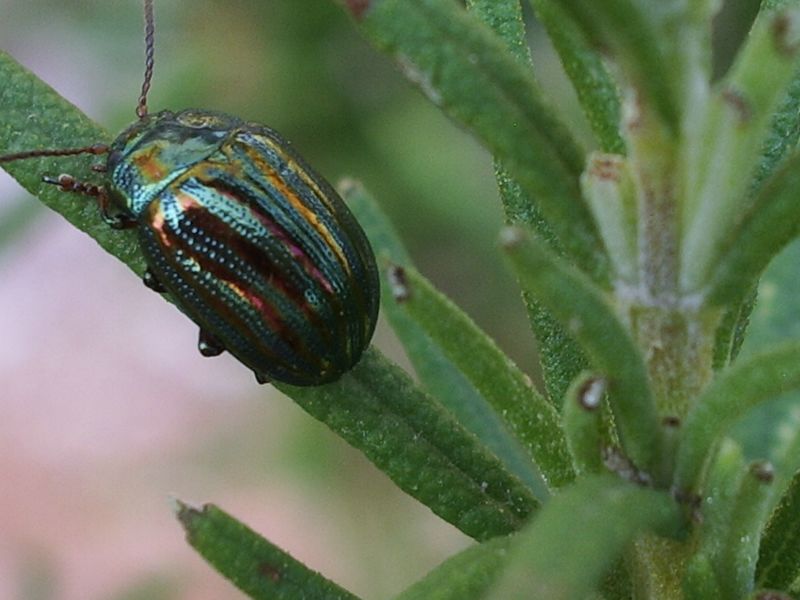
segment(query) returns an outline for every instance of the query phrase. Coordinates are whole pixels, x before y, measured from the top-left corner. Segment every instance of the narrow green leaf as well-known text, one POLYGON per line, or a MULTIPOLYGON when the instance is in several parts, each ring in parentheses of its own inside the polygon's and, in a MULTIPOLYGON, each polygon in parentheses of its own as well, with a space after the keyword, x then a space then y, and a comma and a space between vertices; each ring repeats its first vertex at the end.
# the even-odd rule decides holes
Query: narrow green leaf
POLYGON ((718 261, 707 295, 709 304, 724 305, 739 301, 777 253, 797 235, 800 224, 800 153, 796 153, 787 160, 773 177, 761 190, 752 208, 738 227, 727 236, 724 249, 718 261))
POLYGON ((800 70, 794 74, 788 86, 787 93, 779 107, 773 114, 767 136, 761 150, 761 158, 756 169, 750 189, 750 195, 754 194, 761 186, 777 169, 781 164, 784 158, 795 148, 800 137, 800 70))
POLYGON ((560 407, 570 384, 579 373, 588 366, 588 360, 577 343, 567 330, 549 310, 521 285, 523 289, 523 301, 527 309, 532 329, 539 345, 540 360, 545 387, 549 401, 556 406, 560 407))
POLYGON ((603 471, 601 423, 601 408, 605 393, 606 381, 587 371, 578 376, 567 392, 563 408, 563 422, 569 448, 578 474, 597 473, 603 471))
POLYGON ((449 410, 464 427, 476 435, 515 474, 541 499, 550 495, 547 486, 528 454, 502 423, 498 415, 465 377, 444 354, 442 350, 395 300, 392 294, 392 283, 387 277, 389 263, 411 267, 412 262, 390 221, 364 187, 354 181, 345 181, 339 187, 344 197, 368 235, 380 265, 382 315, 388 319, 401 342, 424 388, 438 401, 449 410))
MULTIPOLYGON (((0 154, 36 149, 77 147, 99 142, 109 143, 110 137, 106 131, 92 121, 50 87, 4 52, 0 53, 0 154)), ((86 157, 67 157, 23 160, 2 165, 23 187, 49 207, 63 215, 69 222, 95 239, 101 247, 141 274, 144 270, 144 261, 138 249, 136 234, 131 231, 112 230, 102 220, 96 203, 83 196, 60 192, 57 187, 42 182, 42 175, 56 175, 66 172, 80 179, 97 182, 99 176, 89 168, 97 160, 86 157)))
POLYGON ((501 39, 514 57, 522 64, 530 67, 532 62, 530 50, 526 39, 525 24, 521 5, 519 0, 466 0, 466 6, 501 39))
POLYGON ((188 542, 220 573, 251 598, 257 600, 357 600, 357 597, 304 565, 216 506, 207 504, 198 510, 180 501, 176 501, 176 514, 186 532, 188 542))
POLYGON ((324 423, 349 443, 360 450, 402 489, 468 535, 480 541, 518 530, 538 504, 528 489, 514 476, 443 408, 414 384, 407 374, 370 348, 356 367, 337 382, 316 388, 296 387, 281 384, 275 385, 310 414, 324 423))
POLYGON ((525 530, 518 535, 510 548, 507 571, 488 597, 492 600, 504 600, 520 598, 545 598, 549 600, 586 598, 599 587, 602 578, 634 536, 643 531, 655 531, 664 535, 678 535, 682 516, 677 504, 666 493, 638 487, 607 475, 587 477, 566 489, 547 504, 525 530))
POLYGON ((657 20, 664 11, 656 9, 651 3, 634 0, 562 0, 556 4, 579 26, 590 43, 598 47, 611 49, 633 83, 654 107, 671 130, 676 131, 679 119, 679 106, 677 101, 676 74, 670 69, 668 49, 664 47, 667 38, 665 26, 657 20))
POLYGON ((698 523, 696 537, 698 543, 688 567, 683 584, 687 594, 687 600, 704 600, 708 598, 722 598, 721 586, 716 569, 718 558, 729 538, 728 533, 732 525, 732 514, 741 483, 746 472, 744 458, 741 445, 729 438, 724 438, 721 443, 716 458, 710 466, 708 480, 703 496, 691 497, 687 495, 684 499, 696 512, 695 519, 698 523), (716 595, 702 595, 716 590, 716 595))
POLYGON ((758 296, 755 286, 744 296, 743 300, 727 307, 715 334, 713 354, 713 368, 717 372, 734 361, 738 355, 744 341, 750 322, 750 318, 758 296))
MULTIPOLYGON (((754 164, 758 159, 774 111, 782 100, 800 62, 800 11, 789 11, 759 19, 730 72, 720 84, 707 106, 697 108, 704 116, 686 150, 686 185, 689 192, 683 204, 681 219, 684 231, 681 247, 680 287, 687 292, 699 292, 714 273, 721 253, 733 243, 740 244, 742 240, 731 241, 731 236, 749 204, 747 193, 752 181, 754 164)), ((747 249, 750 254, 760 254, 763 244, 747 249)), ((745 285, 752 285, 754 278, 745 285)))
POLYGON ((639 277, 639 234, 638 230, 639 210, 636 185, 628 163, 624 158, 618 155, 599 153, 591 153, 587 168, 581 177, 581 187, 596 221, 613 269, 614 279, 635 287, 639 277))
POLYGON ((800 262, 800 239, 796 239, 779 254, 770 264, 760 281, 758 301, 752 314, 752 323, 749 329, 747 338, 742 348, 742 357, 751 356, 766 350, 775 345, 800 338, 800 321, 797 317, 800 312, 800 279, 797 275, 797 266, 800 262))
POLYGON ((785 345, 732 366, 710 385, 697 400, 684 421, 676 463, 675 484, 677 490, 694 493, 698 491, 703 473, 713 456, 713 450, 723 436, 736 421, 754 407, 800 387, 800 344, 795 343, 785 345))
POLYGON ((569 256, 586 271, 601 277, 605 269, 602 247, 590 215, 580 195, 577 178, 583 168, 584 158, 571 137, 544 103, 533 78, 525 66, 513 57, 498 37, 451 0, 372 0, 359 12, 351 2, 349 7, 360 19, 361 28, 375 44, 393 55, 408 77, 420 86, 433 102, 453 118, 471 129, 513 175, 539 207, 569 256))
POLYGON ((621 108, 618 89, 599 54, 591 48, 584 35, 565 11, 554 0, 530 0, 537 17, 546 29, 561 60, 562 65, 576 92, 580 104, 602 151, 610 153, 625 154, 625 144, 620 133, 621 108))
POLYGON ((484 597, 485 593, 496 580, 506 562, 510 538, 502 537, 469 548, 450 558, 394 599, 399 600, 477 600, 484 597))
POLYGON ((403 279, 402 289, 396 290, 396 298, 400 305, 442 349, 448 357, 465 375, 501 417, 506 425, 523 444, 550 486, 557 488, 575 479, 558 413, 535 389, 529 377, 523 373, 469 317, 437 290, 412 267, 396 271, 397 277, 403 279))
POLYGON ((796 473, 779 504, 770 517, 761 542, 759 557, 756 570, 756 581, 759 586, 780 589, 785 589, 800 576, 800 473, 796 473))
POLYGON ((643 360, 633 341, 600 291, 596 288, 579 272, 556 257, 537 240, 518 229, 509 229, 504 232, 504 245, 513 268, 525 288, 549 309, 582 345, 593 364, 609 381, 610 401, 625 450, 638 467, 659 479, 662 436, 655 405, 643 360))
POLYGON ((719 545, 719 553, 715 560, 717 573, 727 574, 719 580, 724 597, 735 598, 744 597, 753 587, 761 529, 768 515, 776 483, 772 466, 767 463, 758 462, 750 465, 742 480, 732 508, 726 536, 719 545))
MULTIPOLYGON (((586 360, 574 342, 552 316, 528 294, 523 293, 523 298, 528 314, 532 329, 539 343, 539 357, 548 400, 557 407, 560 403, 569 383, 586 364, 586 360)), ((525 33, 522 8, 518 0, 468 0, 467 6, 502 39, 511 53, 522 64, 530 69, 532 61, 525 33)), ((499 161, 495 159, 495 173, 506 219, 509 224, 526 224, 532 227, 560 254, 563 249, 532 199, 499 161)))

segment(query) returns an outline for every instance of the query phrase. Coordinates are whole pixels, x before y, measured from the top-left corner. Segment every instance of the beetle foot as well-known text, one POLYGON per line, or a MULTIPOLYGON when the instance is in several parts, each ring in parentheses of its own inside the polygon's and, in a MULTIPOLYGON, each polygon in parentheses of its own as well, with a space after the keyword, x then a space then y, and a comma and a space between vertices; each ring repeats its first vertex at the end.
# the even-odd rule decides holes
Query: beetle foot
POLYGON ((271 382, 271 380, 265 375, 254 371, 255 378, 258 383, 263 385, 271 382))
POLYGON ((165 293, 167 290, 155 276, 149 268, 147 268, 142 278, 144 285, 148 288, 158 293, 165 293))
POLYGON ((199 330, 198 349, 201 354, 206 357, 212 357, 220 355, 225 349, 224 345, 216 339, 213 335, 202 329, 199 330))

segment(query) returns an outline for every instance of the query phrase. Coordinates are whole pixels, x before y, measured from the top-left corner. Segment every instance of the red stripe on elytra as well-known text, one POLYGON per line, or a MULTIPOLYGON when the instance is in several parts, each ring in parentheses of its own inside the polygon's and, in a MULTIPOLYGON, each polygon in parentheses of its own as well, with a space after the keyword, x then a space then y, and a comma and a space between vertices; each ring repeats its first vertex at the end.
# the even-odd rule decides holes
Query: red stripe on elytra
MULTIPOLYGON (((264 321, 265 325, 307 362, 314 364, 320 357, 310 355, 298 332, 289 326, 273 304, 268 303, 257 291, 243 282, 231 268, 212 261, 189 245, 189 240, 171 228, 165 220, 156 213, 150 221, 158 239, 164 248, 164 255, 170 259, 176 272, 186 274, 182 277, 198 292, 205 291, 203 286, 193 285, 198 280, 181 264, 176 252, 182 251, 185 258, 195 261, 198 266, 226 285, 238 296, 254 308, 264 321)), ((306 319, 318 326, 314 328, 324 335, 326 329, 318 327, 320 318, 306 301, 303 293, 289 285, 287 281, 274 272, 273 264, 261 248, 244 239, 225 222, 217 218, 186 192, 180 191, 177 195, 181 206, 186 208, 183 212, 183 221, 201 229, 205 235, 218 241, 246 264, 250 265, 292 304, 300 308, 306 319)), ((217 295, 204 293, 203 303, 256 345, 260 343, 257 333, 242 320, 231 307, 217 295)))
POLYGON ((239 203, 244 202, 262 225, 287 248, 294 259, 299 262, 305 272, 309 275, 331 295, 334 291, 333 287, 329 280, 284 227, 271 218, 257 202, 252 201, 248 195, 218 179, 213 179, 204 183, 213 188, 219 193, 239 203))

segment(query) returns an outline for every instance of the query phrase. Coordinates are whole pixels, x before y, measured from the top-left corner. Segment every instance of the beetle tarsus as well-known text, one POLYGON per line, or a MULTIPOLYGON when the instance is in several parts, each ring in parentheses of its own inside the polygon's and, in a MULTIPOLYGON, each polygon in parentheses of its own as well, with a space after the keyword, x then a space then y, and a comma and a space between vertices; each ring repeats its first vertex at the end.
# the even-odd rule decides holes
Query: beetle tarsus
POLYGON ((271 380, 266 376, 263 374, 256 372, 254 372, 255 378, 257 382, 262 385, 270 383, 271 380))
POLYGON ((212 357, 220 355, 225 349, 224 345, 211 334, 200 328, 198 342, 198 349, 201 354, 206 357, 212 357))
POLYGON ((155 292, 160 293, 165 293, 167 290, 155 276, 149 268, 147 268, 142 278, 144 285, 155 292))

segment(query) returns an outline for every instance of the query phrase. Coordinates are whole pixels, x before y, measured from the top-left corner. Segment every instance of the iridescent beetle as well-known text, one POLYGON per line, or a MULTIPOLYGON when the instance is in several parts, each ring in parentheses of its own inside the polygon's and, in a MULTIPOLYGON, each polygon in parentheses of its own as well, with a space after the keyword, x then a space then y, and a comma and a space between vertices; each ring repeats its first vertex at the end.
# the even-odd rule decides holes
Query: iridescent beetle
POLYGON ((139 120, 123 131, 110 145, 96 144, 82 148, 37 150, 0 156, 0 163, 35 157, 84 154, 107 155, 106 163, 95 168, 106 173, 103 186, 81 182, 69 175, 42 178, 64 190, 96 197, 104 220, 113 228, 135 228, 148 266, 143 282, 156 291, 169 293, 176 304, 200 327, 199 350, 204 356, 215 356, 226 350, 254 372, 259 382, 274 380, 302 386, 320 385, 337 379, 356 364, 372 337, 378 313, 379 283, 374 256, 364 232, 334 189, 305 163, 276 132, 267 127, 221 113, 201 110, 148 114, 147 100, 154 64, 154 24, 152 0, 145 0, 145 76, 136 112, 139 120))

